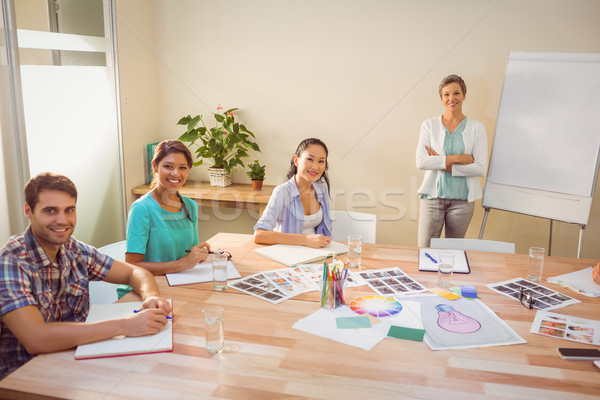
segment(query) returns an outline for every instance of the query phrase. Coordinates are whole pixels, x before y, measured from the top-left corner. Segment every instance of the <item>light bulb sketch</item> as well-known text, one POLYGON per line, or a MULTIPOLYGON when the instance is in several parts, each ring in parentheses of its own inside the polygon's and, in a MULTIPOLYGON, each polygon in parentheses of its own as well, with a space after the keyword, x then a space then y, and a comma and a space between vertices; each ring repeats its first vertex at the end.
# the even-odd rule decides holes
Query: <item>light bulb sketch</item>
POLYGON ((451 332, 460 333, 470 333, 478 331, 481 327, 481 324, 476 320, 457 311, 451 306, 444 304, 440 304, 435 307, 438 312, 438 325, 443 329, 451 332))

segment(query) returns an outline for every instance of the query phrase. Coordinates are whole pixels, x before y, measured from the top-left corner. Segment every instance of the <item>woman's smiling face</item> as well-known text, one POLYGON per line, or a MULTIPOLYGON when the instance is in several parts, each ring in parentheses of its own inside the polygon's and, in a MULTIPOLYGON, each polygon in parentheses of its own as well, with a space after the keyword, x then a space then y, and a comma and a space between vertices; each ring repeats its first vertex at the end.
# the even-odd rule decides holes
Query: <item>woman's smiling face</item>
POLYGON ((446 110, 456 111, 457 110, 462 111, 462 104, 465 98, 465 96, 462 90, 460 85, 457 83, 450 83, 442 88, 440 96, 441 96, 441 100, 446 110))
POLYGON ((308 181, 311 183, 317 181, 322 175, 325 170, 327 161, 327 155, 325 149, 321 146, 316 144, 314 145, 310 145, 298 156, 294 156, 294 163, 297 168, 297 177, 308 181))
POLYGON ((187 158, 181 153, 175 152, 167 155, 160 161, 158 165, 153 165, 154 173, 158 175, 158 185, 167 190, 179 190, 186 181, 189 173, 189 168, 187 158))

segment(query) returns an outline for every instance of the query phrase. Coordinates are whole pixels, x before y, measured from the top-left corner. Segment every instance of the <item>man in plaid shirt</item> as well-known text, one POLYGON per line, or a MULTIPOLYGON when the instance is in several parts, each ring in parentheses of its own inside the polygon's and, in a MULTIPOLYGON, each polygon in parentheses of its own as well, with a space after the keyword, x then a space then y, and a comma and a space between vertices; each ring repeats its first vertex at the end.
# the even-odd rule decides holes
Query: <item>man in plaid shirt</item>
POLYGON ((155 280, 150 272, 142 268, 116 260, 77 240, 71 236, 76 224, 76 208, 77 192, 73 183, 65 176, 43 173, 31 179, 25 187, 25 214, 31 223, 24 233, 11 237, 0 251, 0 379, 20 366, 37 354, 59 351, 120 335, 131 336, 142 336, 157 333, 167 322, 166 315, 171 312, 169 303, 159 295, 155 280), (84 325, 89 309, 89 280, 104 280, 108 282, 127 284, 143 298, 143 311, 126 318, 84 325))

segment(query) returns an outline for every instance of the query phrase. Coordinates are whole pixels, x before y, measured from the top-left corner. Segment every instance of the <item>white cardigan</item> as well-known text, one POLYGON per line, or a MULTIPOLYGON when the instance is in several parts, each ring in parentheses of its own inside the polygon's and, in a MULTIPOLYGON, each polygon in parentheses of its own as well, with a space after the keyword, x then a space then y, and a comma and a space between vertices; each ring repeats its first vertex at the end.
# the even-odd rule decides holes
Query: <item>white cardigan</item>
MULTIPOLYGON (((417 168, 426 171, 422 184, 417 193, 429 195, 434 198, 438 197, 437 189, 440 172, 446 169, 446 157, 444 150, 445 129, 440 115, 426 120, 422 124, 416 154, 416 162, 417 168), (440 156, 430 156, 424 146, 430 147, 440 156)), ((467 124, 462 134, 465 148, 465 153, 474 156, 474 162, 467 165, 453 164, 452 169, 452 177, 466 177, 469 203, 481 198, 483 193, 480 177, 484 176, 487 169, 488 157, 487 134, 483 124, 467 117, 467 124)))

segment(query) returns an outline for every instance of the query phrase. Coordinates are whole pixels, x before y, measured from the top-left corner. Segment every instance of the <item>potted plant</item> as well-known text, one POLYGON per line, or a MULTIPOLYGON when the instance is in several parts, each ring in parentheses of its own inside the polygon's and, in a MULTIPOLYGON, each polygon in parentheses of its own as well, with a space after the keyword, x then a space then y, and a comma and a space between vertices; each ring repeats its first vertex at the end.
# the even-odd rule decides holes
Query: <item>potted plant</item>
POLYGON ((265 175, 265 165, 261 165, 258 160, 255 160, 253 164, 249 164, 248 167, 251 170, 246 173, 251 178, 253 190, 257 191, 261 190, 265 175))
MULTIPOLYGON (((193 163, 195 166, 202 165, 205 158, 210 161, 209 175, 212 186, 227 186, 231 184, 231 174, 237 166, 245 167, 242 158, 247 157, 249 149, 260 152, 259 146, 253 140, 256 136, 243 125, 235 121, 234 113, 238 108, 233 108, 220 113, 212 113, 215 120, 215 127, 207 128, 202 115, 197 115, 193 118, 189 115, 180 119, 177 124, 187 126, 186 130, 178 139, 183 142, 191 142, 187 147, 198 146, 195 150, 197 161, 193 163)), ((220 106, 216 110, 222 110, 220 106)))

